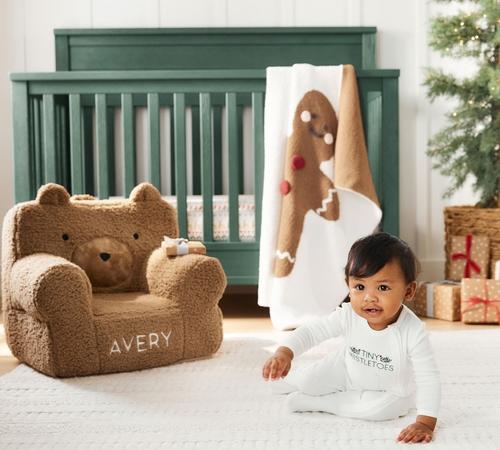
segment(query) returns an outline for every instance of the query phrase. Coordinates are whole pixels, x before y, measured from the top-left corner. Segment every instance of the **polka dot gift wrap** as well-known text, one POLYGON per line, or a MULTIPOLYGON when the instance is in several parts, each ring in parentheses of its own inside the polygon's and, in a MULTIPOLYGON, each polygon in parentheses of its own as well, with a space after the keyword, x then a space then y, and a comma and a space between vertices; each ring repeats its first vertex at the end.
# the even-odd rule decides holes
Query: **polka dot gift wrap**
POLYGON ((500 280, 484 279, 463 279, 461 291, 461 303, 462 321, 465 323, 500 323, 500 280))
POLYGON ((411 302, 404 303, 419 316, 451 321, 459 321, 461 317, 460 309, 461 307, 460 283, 444 280, 436 282, 427 282, 421 283, 418 287, 415 297, 411 302))
POLYGON ((478 236, 470 234, 464 236, 452 236, 451 247, 451 252, 447 255, 449 263, 449 271, 447 279, 456 281, 460 281, 463 278, 488 278, 490 251, 490 239, 486 236, 478 236))

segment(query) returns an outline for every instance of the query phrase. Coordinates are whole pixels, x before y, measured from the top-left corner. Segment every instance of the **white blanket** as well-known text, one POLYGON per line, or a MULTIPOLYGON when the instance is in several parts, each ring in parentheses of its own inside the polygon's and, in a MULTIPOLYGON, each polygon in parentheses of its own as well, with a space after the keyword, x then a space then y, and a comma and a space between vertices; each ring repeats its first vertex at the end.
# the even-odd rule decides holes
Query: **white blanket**
POLYGON ((317 67, 305 64, 299 64, 292 67, 272 67, 267 69, 267 79, 265 113, 265 161, 260 248, 259 281, 259 305, 269 307, 273 325, 279 329, 295 328, 311 318, 330 313, 343 300, 347 293, 344 272, 348 251, 355 240, 373 232, 379 223, 382 215, 371 180, 365 146, 354 69, 350 66, 325 66, 317 67), (323 208, 305 195, 308 204, 298 216, 284 214, 283 204, 294 195, 302 195, 298 188, 321 191, 322 187, 313 186, 319 178, 325 187, 324 173, 329 178, 325 181, 332 184, 323 197, 323 208), (309 173, 307 181, 298 183, 292 178, 315 164, 320 171, 309 173), (314 120, 331 114, 331 107, 335 116, 319 128, 314 129, 314 120), (316 155, 324 150, 330 144, 335 155, 328 160, 316 155), (278 237, 295 226, 302 229, 284 239, 278 237), (284 260, 290 267, 278 274, 276 263, 284 260), (297 242, 296 248, 289 251, 278 241, 297 242), (325 213, 326 208, 333 205, 332 195, 338 209, 325 213), (316 95, 312 102, 307 98, 316 95))

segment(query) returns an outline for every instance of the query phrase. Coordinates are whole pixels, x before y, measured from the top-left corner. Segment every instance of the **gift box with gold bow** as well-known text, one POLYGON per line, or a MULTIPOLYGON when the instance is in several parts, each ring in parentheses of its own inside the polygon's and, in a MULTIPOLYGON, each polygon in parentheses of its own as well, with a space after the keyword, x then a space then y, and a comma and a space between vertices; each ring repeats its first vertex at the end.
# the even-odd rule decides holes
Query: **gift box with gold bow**
POLYGON ((465 236, 452 236, 451 241, 451 251, 447 256, 449 261, 447 279, 452 280, 459 281, 463 278, 488 278, 490 250, 490 241, 488 236, 478 236, 469 234, 465 236))
POLYGON ((500 323, 500 280, 484 279, 462 279, 461 303, 462 321, 465 323, 500 323))
POLYGON ((161 245, 166 251, 167 256, 180 256, 188 254, 206 254, 206 248, 201 241, 189 241, 183 238, 170 238, 165 236, 163 241, 161 245))

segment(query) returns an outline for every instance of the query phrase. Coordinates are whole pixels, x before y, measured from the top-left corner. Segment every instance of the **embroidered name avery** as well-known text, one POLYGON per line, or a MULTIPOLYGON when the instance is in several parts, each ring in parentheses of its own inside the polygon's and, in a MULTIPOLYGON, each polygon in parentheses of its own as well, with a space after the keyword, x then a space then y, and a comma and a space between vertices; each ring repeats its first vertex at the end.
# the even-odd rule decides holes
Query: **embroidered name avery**
POLYGON ((366 366, 371 367, 375 367, 381 370, 393 371, 395 367, 391 364, 388 364, 393 360, 386 356, 385 356, 364 350, 360 348, 353 347, 349 347, 348 353, 354 360, 366 366))
POLYGON ((118 354, 131 352, 142 352, 150 350, 154 348, 165 348, 169 346, 169 341, 171 334, 171 330, 166 333, 162 331, 158 332, 152 332, 148 334, 142 334, 129 337, 123 337, 115 339, 113 342, 110 350, 110 354, 116 353, 118 354))

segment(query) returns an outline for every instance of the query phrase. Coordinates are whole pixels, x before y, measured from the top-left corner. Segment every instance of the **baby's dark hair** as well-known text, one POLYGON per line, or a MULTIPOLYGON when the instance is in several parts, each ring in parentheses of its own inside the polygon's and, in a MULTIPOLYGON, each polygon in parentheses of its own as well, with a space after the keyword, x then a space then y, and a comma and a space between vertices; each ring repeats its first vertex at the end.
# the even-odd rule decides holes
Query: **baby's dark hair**
POLYGON ((348 260, 345 269, 346 280, 352 276, 359 278, 370 277, 376 273, 389 262, 393 260, 397 261, 400 266, 405 278, 407 284, 415 281, 420 270, 420 264, 414 253, 406 242, 397 237, 384 232, 380 232, 357 240, 352 246, 348 255, 348 260))

